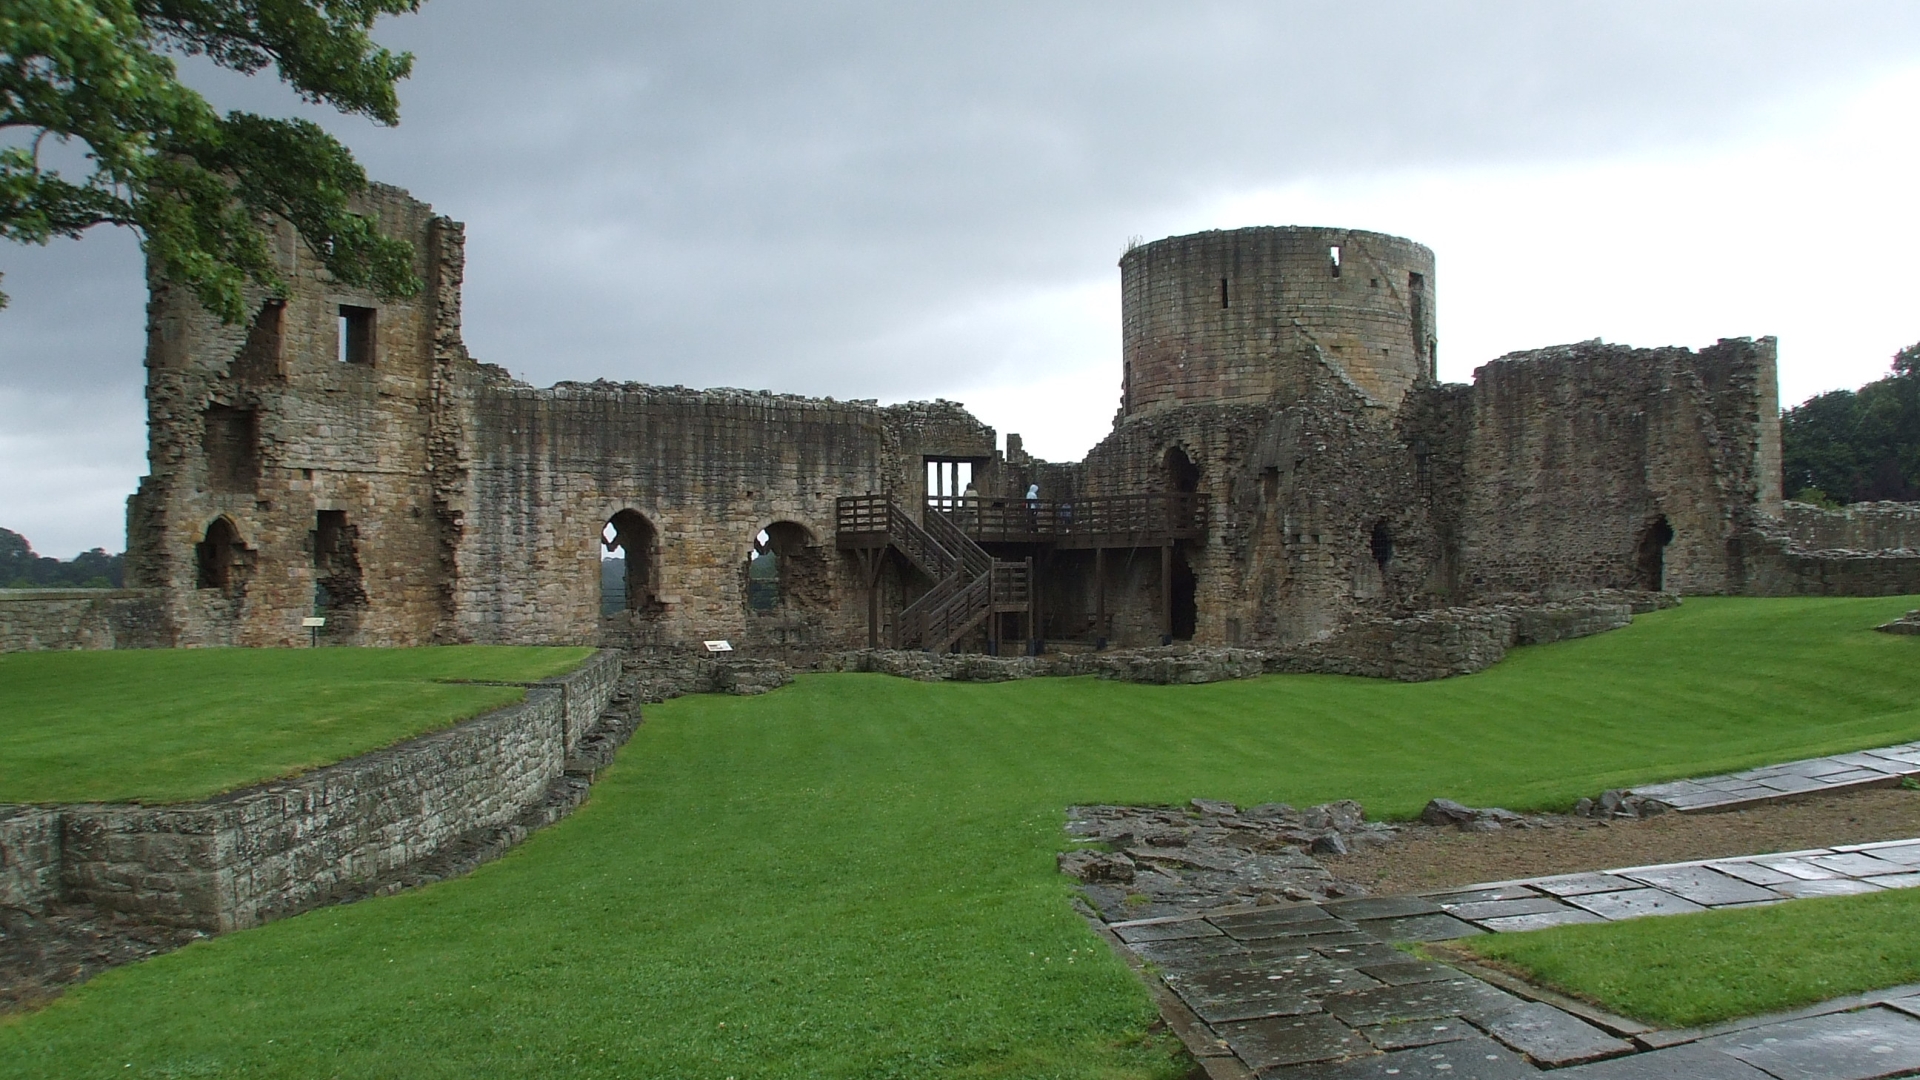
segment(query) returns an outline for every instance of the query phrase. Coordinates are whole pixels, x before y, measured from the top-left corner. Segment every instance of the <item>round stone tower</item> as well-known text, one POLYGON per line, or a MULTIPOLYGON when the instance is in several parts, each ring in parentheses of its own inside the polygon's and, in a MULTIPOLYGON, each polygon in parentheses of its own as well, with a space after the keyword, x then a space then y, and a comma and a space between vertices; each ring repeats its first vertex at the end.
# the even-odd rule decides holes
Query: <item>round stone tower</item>
POLYGON ((1406 239, 1367 231, 1308 227, 1257 227, 1171 237, 1130 249, 1122 258, 1124 378, 1123 413, 1130 415, 1185 404, 1290 402, 1311 387, 1322 357, 1375 401, 1394 409, 1412 385, 1433 380, 1436 341, 1434 258, 1430 249, 1406 239))

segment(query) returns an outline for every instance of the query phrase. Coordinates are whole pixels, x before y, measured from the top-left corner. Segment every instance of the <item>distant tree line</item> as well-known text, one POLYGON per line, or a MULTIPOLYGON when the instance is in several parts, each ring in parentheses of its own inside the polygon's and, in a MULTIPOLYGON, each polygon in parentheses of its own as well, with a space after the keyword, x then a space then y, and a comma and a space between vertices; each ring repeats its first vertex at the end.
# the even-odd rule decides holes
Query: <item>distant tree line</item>
POLYGON ((35 554, 25 536, 0 527, 0 580, 8 588, 121 588, 124 581, 124 554, 108 554, 104 549, 96 548, 65 561, 35 554))
POLYGON ((1825 505, 1874 500, 1920 501, 1920 342, 1895 354, 1890 375, 1855 391, 1841 390, 1818 395, 1783 413, 1782 433, 1784 493, 1790 498, 1825 505))

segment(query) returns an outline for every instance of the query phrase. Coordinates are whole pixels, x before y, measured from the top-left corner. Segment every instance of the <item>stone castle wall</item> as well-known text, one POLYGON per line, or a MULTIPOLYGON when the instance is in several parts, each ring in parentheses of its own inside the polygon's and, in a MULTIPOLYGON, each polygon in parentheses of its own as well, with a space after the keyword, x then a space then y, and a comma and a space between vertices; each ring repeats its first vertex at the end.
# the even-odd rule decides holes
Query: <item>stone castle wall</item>
POLYGON ((1889 502, 1862 503, 1831 510, 1803 503, 1787 502, 1780 513, 1781 531, 1799 548, 1810 551, 1851 551, 1858 552, 1904 550, 1920 553, 1920 504, 1889 502))
POLYGON ((637 511, 652 529, 648 592, 631 617, 649 628, 652 644, 685 644, 719 637, 771 648, 845 647, 865 638, 864 589, 851 558, 834 549, 835 499, 846 494, 920 491, 926 481, 919 462, 926 456, 992 458, 994 435, 956 407, 942 403, 887 407, 733 391, 699 391, 601 383, 561 385, 545 391, 517 386, 482 386, 474 396, 465 530, 458 551, 458 639, 477 641, 590 641, 600 625, 602 527, 620 511, 637 511), (758 534, 785 522, 804 530, 806 550, 792 556, 795 578, 784 583, 776 610, 749 611, 747 566, 758 534))
POLYGON ((620 675, 620 655, 603 650, 570 675, 530 687, 525 701, 425 736, 306 774, 198 803, 164 806, 98 805, 0 808, 0 905, 33 909, 56 900, 76 901, 158 923, 225 932, 296 913, 433 856, 455 839, 510 822, 542 799, 566 766, 571 730, 606 709, 620 675))
POLYGON ((1515 354, 1479 368, 1471 393, 1457 401, 1468 413, 1459 512, 1461 574, 1475 594, 1532 591, 1551 587, 1672 589, 1685 592, 1725 592, 1738 583, 1731 578, 1727 542, 1752 523, 1779 486, 1777 407, 1773 387, 1774 341, 1727 340, 1696 353, 1685 349, 1644 350, 1593 343, 1515 354))
POLYGON ((251 326, 223 326, 186 290, 155 278, 149 307, 148 390, 151 472, 128 505, 129 584, 162 590, 179 645, 290 645, 308 639, 300 619, 318 613, 330 619, 324 637, 339 643, 398 645, 426 642, 447 619, 444 567, 448 522, 435 505, 435 397, 445 366, 465 358, 458 342, 460 228, 394 188, 376 187, 359 208, 415 245, 423 291, 413 299, 385 300, 336 284, 288 225, 273 237, 281 273, 291 287, 284 302, 255 291, 251 326), (369 347, 342 360, 342 309, 369 313, 369 347), (327 610, 315 612, 323 589, 327 610))
POLYGON ((54 589, 0 589, 0 653, 22 651, 166 647, 173 642, 164 609, 166 597, 160 590, 54 589))
POLYGON ((1312 383, 1317 358, 1335 365, 1376 403, 1395 408, 1410 386, 1433 379, 1435 344, 1435 283, 1432 251, 1402 238, 1354 230, 1293 227, 1214 231, 1170 238, 1131 248, 1121 260, 1124 368, 1123 415, 1196 403, 1283 404, 1302 396, 1312 383))
MULTIPOLYGON (((417 244, 425 292, 387 305, 337 291, 289 231, 279 239, 293 293, 251 328, 220 328, 184 295, 156 282, 150 395, 154 472, 129 506, 129 563, 136 584, 161 590, 170 639, 182 644, 282 644, 301 640, 300 619, 324 595, 330 640, 376 644, 476 641, 687 647, 718 637, 760 654, 809 653, 866 645, 868 585, 857 558, 834 547, 836 498, 873 492, 921 506, 929 460, 967 462, 982 498, 1018 498, 1034 483, 1049 501, 1190 489, 1212 500, 1207 537, 1161 549, 1113 548, 1104 556, 1107 623, 1096 625, 1093 552, 999 549, 1001 558, 1035 557, 1045 634, 1148 646, 1167 636, 1209 645, 1286 645, 1321 640, 1357 618, 1377 619, 1519 593, 1606 587, 1738 592, 1761 564, 1735 541, 1781 512, 1773 340, 1729 340, 1699 351, 1582 344, 1513 355, 1481 367, 1471 387, 1435 384, 1433 254, 1402 238, 1337 229, 1249 229, 1176 237, 1134 248, 1122 260, 1126 397, 1112 434, 1077 464, 1037 461, 950 402, 888 406, 738 391, 577 382, 536 390, 468 357, 459 337, 462 227, 383 187, 368 207, 417 244), (379 328, 371 362, 341 362, 338 314, 347 308, 373 308, 379 328), (606 588, 604 531, 621 520, 627 584, 606 588)), ((890 618, 931 584, 893 555, 878 570, 880 641, 890 640, 890 618)))

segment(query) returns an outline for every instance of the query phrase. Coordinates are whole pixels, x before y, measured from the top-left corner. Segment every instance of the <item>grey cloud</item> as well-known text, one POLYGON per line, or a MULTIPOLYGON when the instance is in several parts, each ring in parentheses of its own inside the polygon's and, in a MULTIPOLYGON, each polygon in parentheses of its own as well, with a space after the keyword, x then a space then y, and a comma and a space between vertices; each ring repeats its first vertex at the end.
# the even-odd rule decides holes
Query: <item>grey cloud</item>
MULTIPOLYGON (((1016 364, 962 334, 950 347, 902 357, 874 344, 992 299, 1110 278, 1126 236, 1152 234, 1198 200, 1240 188, 1414 167, 1588 159, 1740 139, 1810 95, 1831 94, 1915 58, 1920 9, 1908 3, 1327 3, 671 4, 434 0, 419 15, 384 23, 381 39, 419 54, 400 129, 383 130, 300 106, 272 82, 195 73, 222 103, 311 114, 350 141, 372 172, 470 223, 467 335, 476 353, 535 381, 602 376, 892 398, 954 392, 958 373, 1016 364)), ((51 393, 75 384, 138 384, 140 270, 127 242, 96 237, 56 255, 0 249, 15 307, 0 315, 0 389, 51 393)))

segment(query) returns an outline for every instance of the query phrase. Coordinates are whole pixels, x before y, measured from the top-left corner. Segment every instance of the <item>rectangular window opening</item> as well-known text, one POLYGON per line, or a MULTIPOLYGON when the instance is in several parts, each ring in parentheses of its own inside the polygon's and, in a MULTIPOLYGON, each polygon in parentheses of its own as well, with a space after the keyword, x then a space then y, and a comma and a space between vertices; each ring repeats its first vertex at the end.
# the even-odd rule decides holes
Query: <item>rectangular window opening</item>
POLYGON ((1220 304, 1221 308, 1225 309, 1229 307, 1229 286, 1228 279, 1224 277, 1220 279, 1220 304))
POLYGON ((957 498, 966 494, 969 488, 973 487, 973 464, 972 460, 928 458, 926 462, 926 491, 929 498, 957 498))
POLYGON ((1337 278, 1341 276, 1341 247, 1337 245, 1329 246, 1329 265, 1331 277, 1337 278))
POLYGON ((209 489, 221 493, 246 493, 255 490, 259 476, 258 415, 255 410, 215 404, 209 406, 203 415, 202 449, 205 456, 209 489))
POLYGON ((375 309, 350 305, 340 305, 338 309, 338 358, 341 363, 372 365, 374 361, 375 309))

